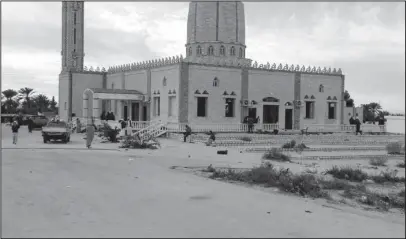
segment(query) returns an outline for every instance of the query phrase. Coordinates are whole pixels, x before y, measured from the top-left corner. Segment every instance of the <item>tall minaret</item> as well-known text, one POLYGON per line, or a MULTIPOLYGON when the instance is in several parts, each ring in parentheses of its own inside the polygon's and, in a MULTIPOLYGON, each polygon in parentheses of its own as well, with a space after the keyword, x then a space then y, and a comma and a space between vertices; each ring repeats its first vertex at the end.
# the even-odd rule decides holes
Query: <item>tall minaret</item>
POLYGON ((66 72, 72 70, 82 70, 84 62, 84 1, 62 1, 62 49, 61 53, 62 57, 62 72, 66 72))
POLYGON ((192 1, 189 5, 189 10, 187 24, 187 35, 186 52, 187 58, 192 60, 196 59, 209 57, 220 58, 228 60, 246 60, 245 51, 246 47, 245 42, 245 21, 244 6, 241 1, 192 1))

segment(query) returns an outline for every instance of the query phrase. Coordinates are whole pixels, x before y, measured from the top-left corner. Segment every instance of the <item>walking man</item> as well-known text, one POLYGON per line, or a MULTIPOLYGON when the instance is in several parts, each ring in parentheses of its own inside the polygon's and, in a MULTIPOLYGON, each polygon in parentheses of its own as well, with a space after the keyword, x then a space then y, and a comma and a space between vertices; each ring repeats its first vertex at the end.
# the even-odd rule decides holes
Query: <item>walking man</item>
POLYGON ((14 120, 12 123, 11 130, 12 128, 13 140, 13 144, 17 145, 15 144, 17 144, 18 136, 18 131, 20 127, 20 126, 17 121, 18 120, 14 120))
POLYGON ((91 146, 94 136, 95 131, 97 128, 94 123, 94 119, 92 116, 91 122, 87 124, 86 133, 87 137, 86 135, 86 147, 90 149, 91 147, 91 146))

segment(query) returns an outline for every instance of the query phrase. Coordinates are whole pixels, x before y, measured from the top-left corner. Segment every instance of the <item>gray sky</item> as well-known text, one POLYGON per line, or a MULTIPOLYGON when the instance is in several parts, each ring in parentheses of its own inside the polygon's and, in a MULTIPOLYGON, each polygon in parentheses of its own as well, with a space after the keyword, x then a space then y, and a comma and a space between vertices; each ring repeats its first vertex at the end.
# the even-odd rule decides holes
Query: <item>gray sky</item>
MULTIPOLYGON (((245 2, 247 57, 262 63, 270 62, 341 68, 346 76, 346 88, 354 99, 357 105, 374 101, 381 102, 384 109, 395 112, 404 112, 405 106, 405 12, 404 3, 357 3, 321 2, 315 3, 245 2)), ((186 26, 188 2, 116 2, 86 2, 85 7, 85 66, 108 66, 183 54, 185 55, 184 45, 186 41, 186 26)), ((58 96, 58 75, 61 69, 61 2, 26 2, 20 3, 2 2, 2 89, 30 87, 49 96, 58 96)))

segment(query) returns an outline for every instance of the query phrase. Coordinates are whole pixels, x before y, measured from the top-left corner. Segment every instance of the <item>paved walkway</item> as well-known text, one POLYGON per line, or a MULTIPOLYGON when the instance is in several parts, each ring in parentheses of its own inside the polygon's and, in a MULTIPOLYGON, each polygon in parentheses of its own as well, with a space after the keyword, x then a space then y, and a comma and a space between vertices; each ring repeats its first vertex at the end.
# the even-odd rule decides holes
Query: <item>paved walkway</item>
MULTIPOLYGON (((9 146, 2 154, 2 237, 268 237, 405 237, 404 229, 405 219, 400 215, 371 212, 331 205, 323 200, 307 200, 299 197, 255 189, 207 179, 177 170, 171 170, 169 166, 204 163, 206 167, 208 162, 233 162, 237 164, 240 159, 247 163, 252 160, 261 161, 252 154, 241 154, 235 150, 230 150, 229 155, 220 156, 216 154, 216 148, 208 147, 171 140, 162 140, 163 150, 59 150, 51 147, 65 147, 65 149, 84 148, 84 141, 72 136, 72 143, 65 145, 47 144, 47 149, 37 149, 44 146, 38 133, 28 137, 21 132, 20 144, 13 149, 9 142, 11 133, 3 135, 3 144, 9 146), (23 143, 32 149, 21 149, 23 143)), ((93 147, 98 149, 109 148, 112 144, 97 144, 93 147)))

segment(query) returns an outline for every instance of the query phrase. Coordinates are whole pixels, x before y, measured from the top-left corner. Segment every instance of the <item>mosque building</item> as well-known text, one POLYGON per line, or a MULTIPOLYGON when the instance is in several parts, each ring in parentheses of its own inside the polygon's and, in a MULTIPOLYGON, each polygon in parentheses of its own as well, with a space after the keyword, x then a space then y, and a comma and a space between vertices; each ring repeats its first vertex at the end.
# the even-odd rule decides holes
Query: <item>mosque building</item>
POLYGON ((70 120, 72 116, 81 117, 100 117, 102 111, 112 111, 117 119, 128 118, 134 121, 143 121, 160 120, 164 122, 199 124, 237 124, 242 122, 246 116, 259 117, 262 124, 276 124, 281 129, 300 129, 309 124, 332 125, 342 125, 345 119, 344 86, 345 77, 340 69, 336 69, 272 63, 260 64, 246 57, 245 26, 244 4, 240 1, 226 2, 218 1, 214 2, 194 1, 189 3, 185 52, 185 58, 181 55, 110 67, 106 69, 84 67, 84 2, 63 2, 62 31, 62 70, 59 76, 59 116, 65 120, 70 120))

